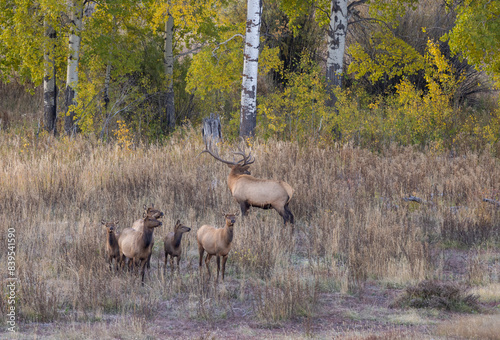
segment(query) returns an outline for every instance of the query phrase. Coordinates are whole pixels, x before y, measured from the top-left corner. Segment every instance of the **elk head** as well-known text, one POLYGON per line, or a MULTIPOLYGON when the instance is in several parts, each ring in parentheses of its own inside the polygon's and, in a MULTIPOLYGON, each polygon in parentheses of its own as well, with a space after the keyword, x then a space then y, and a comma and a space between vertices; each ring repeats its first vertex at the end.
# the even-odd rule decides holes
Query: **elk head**
POLYGON ((106 227, 108 233, 111 233, 116 230, 116 227, 119 221, 117 220, 113 222, 106 222, 103 220, 102 219, 101 224, 105 227, 106 227))
POLYGON ((143 207, 144 211, 143 216, 144 219, 147 216, 152 217, 155 219, 162 218, 164 215, 164 213, 154 208, 154 204, 151 204, 151 207, 148 208, 145 204, 143 207))
POLYGON ((174 227, 174 232, 179 232, 183 233, 188 232, 192 229, 188 227, 183 225, 180 221, 181 220, 177 220, 176 225, 174 227))

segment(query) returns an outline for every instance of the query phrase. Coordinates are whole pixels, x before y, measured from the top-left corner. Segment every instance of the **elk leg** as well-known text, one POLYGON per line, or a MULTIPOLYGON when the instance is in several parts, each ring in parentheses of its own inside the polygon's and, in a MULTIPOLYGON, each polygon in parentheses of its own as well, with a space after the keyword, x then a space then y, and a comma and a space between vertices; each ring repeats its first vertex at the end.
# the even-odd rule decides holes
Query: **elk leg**
POLYGON ((205 259, 205 263, 208 271, 209 277, 210 279, 211 275, 210 268, 209 266, 209 263, 211 259, 212 255, 211 255, 207 253, 207 255, 205 259))
POLYGON ((142 286, 144 286, 145 268, 146 270, 147 263, 147 259, 146 259, 142 261, 141 271, 142 279, 142 286))
POLYGON ((150 269, 150 261, 152 253, 153 252, 151 252, 148 257, 147 260, 146 264, 147 262, 147 269, 150 269))
POLYGON ((273 206, 273 207, 280 215, 283 218, 284 222, 285 227, 287 223, 287 222, 291 222, 293 225, 294 221, 294 217, 289 208, 288 209, 288 204, 285 204, 283 208, 281 208, 277 206, 273 206))
POLYGON ((278 206, 273 205, 272 207, 276 210, 283 219, 284 220, 284 224, 286 225, 287 219, 287 214, 285 209, 283 207, 283 209, 278 206))
POLYGON ((168 259, 168 254, 169 253, 165 252, 165 257, 164 270, 164 274, 165 272, 167 267, 168 259))
POLYGON ((248 214, 248 210, 250 206, 251 205, 246 202, 247 201, 244 201, 240 202, 240 207, 242 215, 242 216, 246 216, 248 214))
POLYGON ((202 264, 202 260, 204 252, 204 248, 203 247, 199 245, 199 266, 201 270, 202 264))
POLYGON ((289 222, 292 224, 294 224, 294 216, 288 206, 288 202, 284 207, 285 213, 289 222))
POLYGON ((224 257, 223 255, 222 262, 222 281, 224 281, 225 271, 225 267, 228 256, 229 255, 225 255, 224 257))
POLYGON ((122 253, 120 256, 120 266, 122 270, 124 270, 125 264, 125 257, 122 253))
POLYGON ((173 255, 170 255, 171 272, 172 271, 173 273, 174 267, 174 259, 173 255))
POLYGON ((176 261, 177 259, 177 269, 179 273, 180 271, 180 265, 179 267, 180 260, 180 256, 181 255, 177 256, 176 261))

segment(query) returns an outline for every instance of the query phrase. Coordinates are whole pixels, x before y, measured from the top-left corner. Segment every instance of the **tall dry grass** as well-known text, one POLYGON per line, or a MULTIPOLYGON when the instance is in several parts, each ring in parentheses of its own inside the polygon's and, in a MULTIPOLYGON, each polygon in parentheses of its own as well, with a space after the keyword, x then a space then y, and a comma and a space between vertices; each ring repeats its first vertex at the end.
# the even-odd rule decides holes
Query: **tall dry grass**
MULTIPOLYGON (((228 167, 200 153, 204 147, 197 131, 189 129, 162 145, 137 145, 131 150, 82 138, 66 139, 23 137, 0 134, 0 235, 5 245, 7 228, 15 228, 17 239, 18 307, 23 321, 84 320, 107 320, 113 315, 132 315, 139 324, 153 316, 160 306, 168 305, 174 314, 210 320, 235 315, 234 304, 243 304, 258 319, 280 321, 288 318, 313 315, 319 302, 318 295, 327 292, 357 290, 368 278, 402 284, 442 276, 440 251, 447 245, 456 244, 467 246, 500 241, 499 213, 493 205, 481 201, 484 196, 499 199, 500 191, 498 160, 487 154, 468 153, 458 157, 420 152, 414 149, 394 147, 380 154, 350 147, 340 148, 310 144, 300 146, 294 143, 253 141, 252 151, 256 158, 251 170, 254 176, 285 180, 296 190, 290 206, 296 220, 295 234, 285 227, 276 211, 251 209, 249 216, 236 222, 233 248, 229 256, 225 284, 216 285, 199 276, 195 235, 198 227, 204 224, 223 225, 222 211, 238 211, 238 206, 232 198, 226 184, 228 167), (142 205, 151 203, 165 212, 164 225, 155 231, 155 246, 145 286, 141 287, 138 276, 110 271, 104 259, 104 230, 99 222, 103 219, 118 220, 120 228, 128 227, 142 215, 142 205), (163 274, 162 237, 171 230, 177 218, 194 229, 183 238, 184 254, 179 275, 163 274), (426 203, 405 202, 402 198, 411 194, 422 198, 426 203), (480 225, 479 237, 471 227, 480 225)), ((230 158, 234 145, 221 145, 220 154, 230 158)), ((7 277, 6 266, 0 266, 0 276, 7 277)), ((0 308, 4 314, 7 306, 2 299, 0 308)), ((5 262, 6 252, 1 252, 0 259, 5 262)))

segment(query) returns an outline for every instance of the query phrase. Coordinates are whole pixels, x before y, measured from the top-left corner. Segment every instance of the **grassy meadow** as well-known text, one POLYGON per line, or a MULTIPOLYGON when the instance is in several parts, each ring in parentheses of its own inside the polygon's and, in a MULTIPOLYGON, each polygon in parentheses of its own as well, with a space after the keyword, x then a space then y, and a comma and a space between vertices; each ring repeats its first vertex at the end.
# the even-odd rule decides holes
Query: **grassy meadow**
MULTIPOLYGON (((489 152, 454 154, 394 146, 378 154, 360 148, 255 140, 249 149, 256 159, 250 170, 255 177, 285 180, 296 190, 289 206, 295 217, 295 233, 285 226, 277 211, 252 208, 245 220, 238 216, 233 244, 226 267, 226 281, 217 283, 199 275, 196 231, 203 223, 223 227, 223 213, 240 211, 227 186, 228 167, 205 154, 200 132, 186 127, 162 145, 121 145, 77 137, 73 139, 14 135, 0 132, 0 223, 2 244, 7 244, 7 230, 15 227, 17 287, 16 297, 18 338, 93 338, 124 339, 189 338, 208 339, 231 338, 330 338, 337 336, 353 339, 443 338, 454 337, 499 339, 500 209, 482 198, 500 200, 500 161, 489 152), (137 274, 109 271, 104 252, 105 230, 100 220, 119 220, 119 232, 141 217, 144 205, 153 204, 165 213, 162 226, 154 230, 155 245, 144 287, 137 274), (424 309, 398 302, 421 282, 451 283, 463 298, 445 308, 434 305, 424 309), (178 219, 193 230, 184 235, 180 273, 164 272, 163 239, 178 219), (455 313, 478 327, 456 327, 455 313), (421 198, 421 203, 403 199, 411 196, 421 198)), ((221 157, 231 158, 237 144, 219 145, 221 157)), ((5 298, 0 300, 3 321, 8 307, 5 298)), ((5 265, 0 267, 2 279, 9 276, 5 265)), ((0 256, 3 263, 7 262, 5 250, 0 256)), ((12 337, 3 329, 0 337, 12 337)), ((217 266, 212 259, 212 274, 217 266)))

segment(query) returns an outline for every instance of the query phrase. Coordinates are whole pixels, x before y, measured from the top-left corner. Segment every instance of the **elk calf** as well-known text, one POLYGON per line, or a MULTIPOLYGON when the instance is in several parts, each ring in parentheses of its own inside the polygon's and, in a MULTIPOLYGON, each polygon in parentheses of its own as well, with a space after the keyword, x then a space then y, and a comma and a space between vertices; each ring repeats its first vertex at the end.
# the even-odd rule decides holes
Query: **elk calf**
POLYGON ((184 233, 188 232, 192 229, 188 227, 181 224, 179 219, 177 220, 173 232, 169 232, 164 239, 165 263, 164 271, 166 269, 167 265, 168 256, 170 255, 171 270, 173 271, 174 267, 174 257, 178 258, 177 259, 177 267, 178 271, 180 270, 179 265, 180 260, 182 252, 181 243, 182 237, 184 233))
POLYGON ((139 260, 141 268, 142 284, 144 284, 144 276, 147 263, 151 255, 152 248, 151 245, 153 241, 153 229, 162 225, 160 221, 147 215, 143 220, 143 225, 140 231, 133 228, 127 228, 123 230, 118 240, 120 250, 122 266, 124 265, 126 257, 133 263, 139 260))
POLYGON ((219 157, 218 154, 214 153, 207 148, 201 153, 208 153, 217 160, 227 164, 231 169, 227 179, 227 183, 232 195, 239 205, 243 216, 247 214, 249 207, 256 207, 266 209, 274 208, 283 219, 285 226, 288 221, 293 225, 294 221, 294 217, 288 206, 288 204, 293 195, 294 190, 290 185, 282 181, 255 178, 250 174, 249 167, 255 161, 250 152, 247 156, 242 150, 234 153, 243 157, 239 162, 230 162, 219 157))
POLYGON ((233 229, 237 214, 225 214, 225 227, 217 229, 209 225, 203 225, 197 232, 197 239, 199 251, 199 260, 200 274, 202 270, 202 260, 205 250, 207 254, 205 262, 210 279, 211 274, 209 266, 209 262, 214 255, 216 256, 217 264, 217 282, 219 277, 220 265, 220 258, 222 255, 222 280, 224 280, 225 266, 233 238, 233 229))
POLYGON ((111 271, 112 267, 113 258, 115 261, 116 268, 118 271, 118 264, 120 260, 120 252, 118 242, 119 233, 116 232, 116 228, 119 221, 111 222, 106 222, 102 219, 101 224, 107 229, 106 238, 106 258, 109 265, 111 271))

